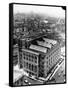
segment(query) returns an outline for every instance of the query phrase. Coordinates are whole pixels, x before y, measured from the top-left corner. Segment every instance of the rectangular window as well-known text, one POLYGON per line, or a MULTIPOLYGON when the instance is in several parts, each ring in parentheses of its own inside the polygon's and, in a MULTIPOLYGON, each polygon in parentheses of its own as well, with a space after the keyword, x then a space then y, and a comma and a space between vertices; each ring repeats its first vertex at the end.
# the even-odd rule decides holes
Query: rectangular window
POLYGON ((49 58, 47 57, 46 57, 47 59, 49 58))
POLYGON ((27 56, 28 58, 28 54, 27 52, 27 56))
POLYGON ((33 57, 36 58, 34 60, 36 64, 37 62, 37 56, 33 57))
POLYGON ((31 74, 34 75, 34 73, 31 74))
POLYGON ((24 61, 24 67, 26 67, 26 63, 24 61))
POLYGON ((35 60, 35 63, 37 63, 37 60, 35 60))
POLYGON ((33 66, 33 73, 34 71, 34 64, 33 66))
POLYGON ((29 53, 29 57, 30 59, 30 55, 29 53))
POLYGON ((32 54, 32 59, 34 59, 34 56, 32 54))
POLYGON ((23 53, 23 56, 25 56, 25 53, 23 53))
POLYGON ((29 64, 29 70, 32 70, 32 66, 33 65, 29 64))
POLYGON ((28 63, 26 63, 26 67, 28 70, 28 63))
POLYGON ((28 60, 28 56, 27 55, 26 60, 28 60))
POLYGON ((47 60, 47 64, 48 66, 48 62, 47 60))
POLYGON ((30 57, 29 60, 30 61, 31 61, 30 57))
POLYGON ((32 72, 33 70, 33 63, 32 65, 32 72))
POLYGON ((35 58, 36 59, 37 59, 36 55, 35 58))
POLYGON ((50 58, 49 60, 49 66, 50 64, 50 58))
POLYGON ((29 66, 29 70, 31 66, 31 65, 30 63, 29 66))
POLYGON ((35 72, 37 72, 37 66, 35 66, 35 72))
POLYGON ((23 58, 25 59, 25 55, 23 58))

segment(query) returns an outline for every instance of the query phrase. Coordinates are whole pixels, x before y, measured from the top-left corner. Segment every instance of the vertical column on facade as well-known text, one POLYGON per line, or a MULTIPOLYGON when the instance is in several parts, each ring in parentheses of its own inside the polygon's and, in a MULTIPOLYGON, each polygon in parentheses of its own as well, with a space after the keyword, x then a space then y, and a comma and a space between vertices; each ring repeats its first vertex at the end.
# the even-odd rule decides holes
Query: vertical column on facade
POLYGON ((20 69, 20 65, 19 56, 20 52, 19 51, 19 46, 18 48, 18 66, 20 69))

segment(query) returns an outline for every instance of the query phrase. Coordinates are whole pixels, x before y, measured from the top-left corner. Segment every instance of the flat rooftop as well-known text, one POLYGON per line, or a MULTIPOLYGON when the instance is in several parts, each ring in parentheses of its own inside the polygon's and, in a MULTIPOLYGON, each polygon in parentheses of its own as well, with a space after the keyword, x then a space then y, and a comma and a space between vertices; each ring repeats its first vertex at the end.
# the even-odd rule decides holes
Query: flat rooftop
POLYGON ((39 46, 31 44, 29 48, 35 50, 40 51, 46 53, 47 52, 47 48, 46 48, 39 46))
POLYGON ((37 40, 38 45, 51 49, 53 45, 54 45, 58 42, 55 40, 50 39, 46 38, 43 38, 44 41, 41 41, 37 40))
POLYGON ((22 51, 25 51, 31 53, 38 55, 39 55, 39 53, 35 51, 28 49, 22 49, 22 51))

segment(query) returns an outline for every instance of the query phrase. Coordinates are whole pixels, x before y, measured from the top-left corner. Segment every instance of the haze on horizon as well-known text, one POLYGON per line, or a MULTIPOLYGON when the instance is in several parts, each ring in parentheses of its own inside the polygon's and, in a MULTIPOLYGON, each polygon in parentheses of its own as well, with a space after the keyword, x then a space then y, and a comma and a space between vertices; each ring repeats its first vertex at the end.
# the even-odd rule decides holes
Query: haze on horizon
POLYGON ((25 14, 30 13, 31 13, 31 12, 39 14, 48 15, 54 17, 61 18, 65 18, 65 9, 64 11, 61 7, 57 7, 47 6, 41 6, 27 5, 19 5, 21 4, 17 5, 19 4, 14 4, 13 8, 13 12, 14 14, 19 13, 27 13, 25 14))

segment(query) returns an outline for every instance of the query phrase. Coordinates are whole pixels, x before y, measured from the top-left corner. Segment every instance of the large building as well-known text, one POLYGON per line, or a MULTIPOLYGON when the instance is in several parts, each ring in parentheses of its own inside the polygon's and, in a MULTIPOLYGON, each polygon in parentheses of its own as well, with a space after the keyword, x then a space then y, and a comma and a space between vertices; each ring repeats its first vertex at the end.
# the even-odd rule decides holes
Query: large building
POLYGON ((28 73, 30 74, 28 75, 34 75, 38 77, 38 72, 39 74, 38 70, 39 72, 39 66, 38 68, 39 64, 39 61, 38 63, 39 59, 39 53, 31 50, 29 49, 22 49, 22 57, 23 69, 28 73))
POLYGON ((21 67, 30 75, 28 76, 33 75, 37 77, 46 77, 53 67, 56 65, 60 58, 60 54, 61 50, 60 45, 56 40, 49 39, 44 36, 40 38, 38 38, 29 42, 25 44, 25 42, 23 42, 25 45, 24 44, 20 51, 20 54, 21 58, 19 59, 19 63, 20 67, 21 67))

